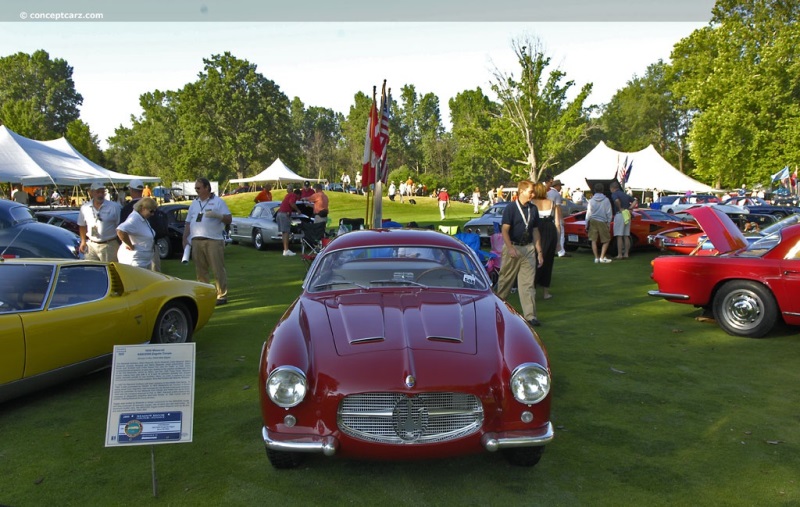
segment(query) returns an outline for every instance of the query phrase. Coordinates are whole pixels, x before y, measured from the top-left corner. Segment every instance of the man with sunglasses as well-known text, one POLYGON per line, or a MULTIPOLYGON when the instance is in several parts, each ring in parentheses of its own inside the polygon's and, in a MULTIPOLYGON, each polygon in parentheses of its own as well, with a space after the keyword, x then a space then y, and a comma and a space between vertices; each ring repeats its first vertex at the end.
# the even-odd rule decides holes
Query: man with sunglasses
POLYGON ((224 260, 224 230, 232 222, 232 215, 225 201, 211 193, 211 183, 205 178, 198 178, 195 184, 197 197, 191 204, 187 213, 183 238, 183 246, 192 245, 192 259, 195 264, 197 280, 206 283, 210 283, 210 273, 213 272, 217 293, 217 305, 227 304, 227 278, 224 260))

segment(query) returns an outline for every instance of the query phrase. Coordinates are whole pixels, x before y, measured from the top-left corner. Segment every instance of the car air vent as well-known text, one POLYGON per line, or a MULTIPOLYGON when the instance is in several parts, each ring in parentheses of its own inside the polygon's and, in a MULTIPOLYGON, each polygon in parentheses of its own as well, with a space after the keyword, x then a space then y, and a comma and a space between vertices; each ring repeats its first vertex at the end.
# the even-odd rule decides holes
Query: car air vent
POLYGON ((119 275, 115 268, 112 264, 107 265, 109 269, 110 289, 110 294, 114 296, 118 296, 122 294, 124 290, 123 284, 119 275))

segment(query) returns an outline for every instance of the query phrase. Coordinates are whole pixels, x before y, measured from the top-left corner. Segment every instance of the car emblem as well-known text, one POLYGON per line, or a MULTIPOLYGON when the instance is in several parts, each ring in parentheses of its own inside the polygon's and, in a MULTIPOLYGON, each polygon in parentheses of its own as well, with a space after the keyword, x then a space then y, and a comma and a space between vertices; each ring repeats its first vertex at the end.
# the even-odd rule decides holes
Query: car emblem
POLYGON ((419 439, 425 432, 427 428, 429 415, 427 409, 422 401, 418 397, 410 398, 404 397, 396 403, 392 415, 394 429, 399 438, 408 442, 413 442, 419 439))
POLYGON ((405 385, 410 388, 414 387, 416 384, 416 380, 414 376, 412 375, 408 375, 405 380, 405 385))

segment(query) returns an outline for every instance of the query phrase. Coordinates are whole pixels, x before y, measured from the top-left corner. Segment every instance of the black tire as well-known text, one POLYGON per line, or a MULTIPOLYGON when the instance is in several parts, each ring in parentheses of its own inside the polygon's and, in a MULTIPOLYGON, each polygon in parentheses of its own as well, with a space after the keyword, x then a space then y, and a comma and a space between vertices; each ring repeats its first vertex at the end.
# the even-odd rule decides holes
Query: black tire
POLYGON ((778 311, 777 304, 771 292, 761 284, 750 281, 734 280, 726 283, 717 291, 713 301, 713 315, 720 327, 730 335, 754 338, 762 337, 772 330, 778 318, 778 311))
POLYGON ((253 243, 255 248, 262 251, 266 249, 266 245, 263 237, 263 233, 261 229, 256 229, 253 234, 253 243))
POLYGON ((278 451, 266 449, 267 456, 272 466, 276 469, 290 469, 297 468, 303 461, 304 457, 303 453, 278 451))
POLYGON ((168 237, 164 237, 156 240, 156 250, 161 260, 169 258, 172 254, 172 246, 170 241, 168 237))
POLYGON ((193 320, 191 314, 184 303, 173 301, 166 304, 160 311, 155 323, 151 339, 151 343, 185 343, 191 341, 193 333, 193 320))
POLYGON ((573 252, 577 251, 579 247, 576 245, 570 244, 566 244, 565 242, 564 249, 565 251, 569 252, 573 252))
POLYGON ((540 446, 536 447, 519 447, 503 449, 501 451, 505 459, 512 465, 517 466, 530 467, 534 466, 539 462, 544 451, 544 446, 540 446))

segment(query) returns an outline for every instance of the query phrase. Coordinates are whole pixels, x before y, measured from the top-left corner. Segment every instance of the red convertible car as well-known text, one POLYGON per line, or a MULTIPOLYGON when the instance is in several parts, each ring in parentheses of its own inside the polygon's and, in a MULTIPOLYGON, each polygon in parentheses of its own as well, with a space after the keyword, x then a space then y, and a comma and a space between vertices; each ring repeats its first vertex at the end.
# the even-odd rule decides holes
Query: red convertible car
MULTIPOLYGON (((656 234, 665 230, 691 225, 681 221, 674 216, 657 210, 647 209, 633 209, 631 223, 631 244, 634 249, 648 247, 648 236, 656 234)), ((565 249, 575 250, 579 247, 591 248, 586 227, 585 212, 580 212, 564 218, 565 249)), ((616 255, 616 242, 613 237, 613 223, 610 227, 612 234, 612 240, 609 245, 608 256, 616 255)))
POLYGON ((731 335, 750 337, 762 337, 770 331, 779 319, 790 325, 800 325, 800 299, 796 296, 800 288, 800 225, 791 225, 750 243, 727 215, 711 208, 698 208, 689 211, 696 219, 721 254, 717 256, 660 256, 653 261, 652 279, 658 284, 658 290, 649 291, 649 295, 699 307, 711 312, 719 325, 731 335))
POLYGON ((550 419, 551 379, 549 360, 541 340, 521 315, 494 294, 487 273, 471 249, 449 235, 427 230, 383 229, 350 232, 337 237, 317 256, 304 280, 303 292, 284 314, 263 347, 259 369, 262 435, 270 463, 276 468, 293 468, 309 453, 386 460, 437 458, 498 450, 513 464, 532 467, 539 461, 545 445, 554 437, 550 419))

